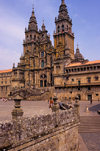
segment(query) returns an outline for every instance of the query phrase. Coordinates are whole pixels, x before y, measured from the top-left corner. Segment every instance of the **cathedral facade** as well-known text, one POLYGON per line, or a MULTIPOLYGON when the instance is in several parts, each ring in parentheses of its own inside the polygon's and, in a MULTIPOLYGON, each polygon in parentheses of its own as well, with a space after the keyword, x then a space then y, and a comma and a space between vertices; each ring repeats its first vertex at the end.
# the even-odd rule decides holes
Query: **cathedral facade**
MULTIPOLYGON (((59 12, 58 16, 55 20, 56 29, 53 36, 54 38, 54 46, 53 46, 49 35, 43 22, 41 29, 38 29, 38 26, 34 11, 34 8, 29 21, 28 28, 25 28, 25 39, 23 42, 23 47, 24 49, 23 54, 20 58, 20 62, 18 63, 17 67, 13 66, 12 70, 2 71, 0 73, 0 81, 3 81, 3 83, 0 83, 0 97, 7 97, 14 91, 20 89, 26 89, 32 91, 34 90, 41 91, 40 95, 43 100, 42 92, 46 93, 46 98, 52 96, 56 94, 59 99, 63 99, 75 98, 73 97, 78 96, 80 100, 87 100, 91 99, 91 97, 95 100, 99 99, 100 81, 99 83, 100 77, 100 61, 95 61, 91 62, 85 59, 80 52, 78 46, 75 55, 74 52, 74 34, 72 31, 72 21, 68 13, 67 7, 64 0, 62 0, 59 8, 59 12), (6 78, 8 72, 10 77, 11 78, 6 78), (5 78, 9 81, 5 84, 5 78), (92 90, 94 93, 94 88, 96 92, 93 96, 92 90), (87 81, 90 80, 90 82, 87 81), (9 82, 10 79, 10 84, 9 82)), ((29 98, 32 99, 32 97, 29 98)))
POLYGON ((23 43, 24 50, 23 55, 22 57, 21 55, 20 61, 18 64, 17 68, 13 67, 13 77, 12 82, 14 87, 26 87, 41 88, 50 87, 54 85, 54 78, 53 76, 55 71, 54 70, 55 67, 58 62, 62 64, 62 68, 60 72, 63 72, 63 65, 65 61, 70 62, 70 60, 74 58, 74 35, 72 32, 72 21, 69 16, 68 12, 65 4, 63 0, 59 9, 59 14, 58 18, 55 18, 56 30, 54 34, 54 48, 52 45, 49 34, 47 32, 44 22, 40 30, 38 30, 38 27, 35 15, 33 10, 30 18, 28 27, 25 31, 25 39, 23 43))

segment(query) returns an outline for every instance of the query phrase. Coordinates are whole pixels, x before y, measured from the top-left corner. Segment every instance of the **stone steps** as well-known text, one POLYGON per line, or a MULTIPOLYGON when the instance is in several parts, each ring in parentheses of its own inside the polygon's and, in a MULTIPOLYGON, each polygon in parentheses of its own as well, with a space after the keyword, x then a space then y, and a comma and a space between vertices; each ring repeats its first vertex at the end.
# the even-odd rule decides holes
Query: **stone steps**
POLYGON ((79 133, 91 133, 100 132, 100 117, 98 116, 93 116, 95 117, 91 116, 81 116, 80 119, 79 133))

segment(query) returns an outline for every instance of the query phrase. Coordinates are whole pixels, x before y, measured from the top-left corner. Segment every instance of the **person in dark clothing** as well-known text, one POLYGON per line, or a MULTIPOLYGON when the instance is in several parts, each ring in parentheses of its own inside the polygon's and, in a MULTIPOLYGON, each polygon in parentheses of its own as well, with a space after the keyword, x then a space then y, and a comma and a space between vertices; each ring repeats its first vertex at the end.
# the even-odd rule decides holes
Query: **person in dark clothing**
POLYGON ((90 100, 90 104, 92 104, 92 97, 90 100))

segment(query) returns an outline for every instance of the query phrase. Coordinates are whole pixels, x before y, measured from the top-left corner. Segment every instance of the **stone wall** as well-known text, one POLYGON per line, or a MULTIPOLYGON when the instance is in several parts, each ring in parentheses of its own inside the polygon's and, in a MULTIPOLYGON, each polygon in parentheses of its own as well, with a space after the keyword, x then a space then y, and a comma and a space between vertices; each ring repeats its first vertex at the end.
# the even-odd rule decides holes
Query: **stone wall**
POLYGON ((38 117, 36 116, 32 118, 21 118, 17 120, 9 121, 11 122, 0 123, 0 148, 1 150, 6 149, 12 151, 16 151, 21 150, 26 151, 30 150, 35 151, 78 151, 78 124, 79 122, 78 117, 76 113, 77 113, 75 109, 70 109, 66 111, 59 111, 58 113, 54 113, 47 115, 42 115, 38 117))

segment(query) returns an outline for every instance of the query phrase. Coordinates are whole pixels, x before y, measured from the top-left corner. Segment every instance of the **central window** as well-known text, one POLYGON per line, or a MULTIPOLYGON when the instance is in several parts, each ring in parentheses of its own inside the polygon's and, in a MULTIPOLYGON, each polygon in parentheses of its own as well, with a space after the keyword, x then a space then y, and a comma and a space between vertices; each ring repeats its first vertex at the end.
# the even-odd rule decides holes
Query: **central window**
POLYGON ((40 87, 47 87, 47 76, 44 74, 43 73, 40 77, 40 87))
POLYGON ((41 62, 41 66, 43 69, 44 65, 44 60, 42 60, 41 62))
POLYGON ((44 51, 41 52, 41 57, 44 57, 44 51))

